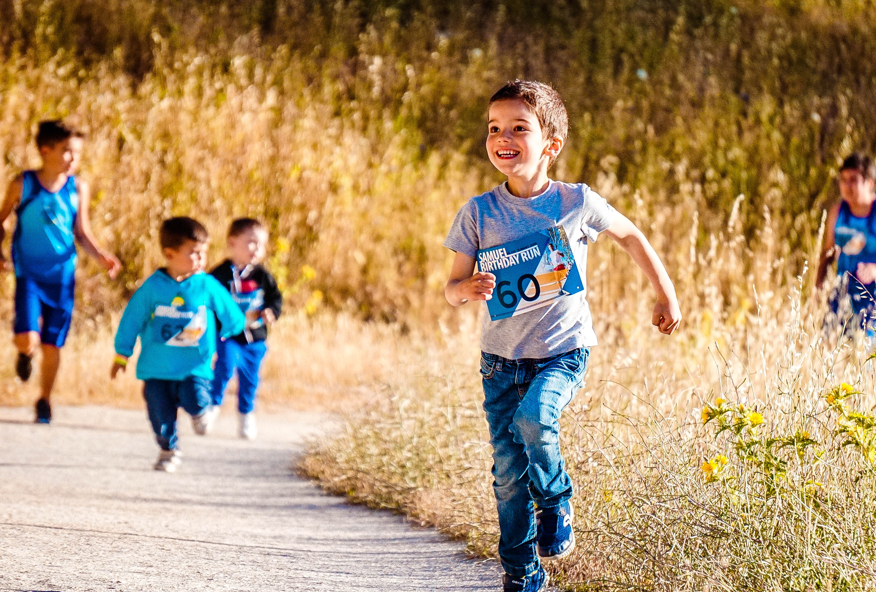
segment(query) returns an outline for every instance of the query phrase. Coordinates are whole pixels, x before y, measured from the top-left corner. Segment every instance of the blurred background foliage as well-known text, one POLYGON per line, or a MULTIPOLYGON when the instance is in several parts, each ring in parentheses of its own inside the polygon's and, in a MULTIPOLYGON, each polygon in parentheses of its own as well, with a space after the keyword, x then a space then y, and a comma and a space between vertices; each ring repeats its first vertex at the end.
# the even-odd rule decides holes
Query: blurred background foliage
MULTIPOLYGON (((93 297, 82 305, 96 313, 114 308, 160 260, 154 238, 161 217, 186 213, 206 219, 214 237, 222 237, 231 216, 254 215, 266 218, 272 231, 271 265, 281 276, 293 305, 351 311, 367 319, 430 323, 445 315, 441 291, 451 256, 440 245, 455 212, 465 199, 500 182, 483 149, 487 99, 504 81, 518 77, 549 81, 564 96, 570 115, 570 139, 552 174, 558 179, 591 183, 647 232, 681 283, 681 298, 689 310, 702 308, 705 262, 722 241, 741 236, 746 248, 729 275, 720 279, 715 313, 731 314, 742 305, 735 286, 749 281, 766 230, 778 240, 769 249, 772 287, 785 285, 814 257, 823 207, 838 196, 832 181, 839 161, 851 150, 873 151, 876 113, 871 104, 876 84, 876 28, 871 0, 648 0, 364 1, 256 0, 245 3, 217 0, 0 0, 0 146, 6 179, 36 162, 31 137, 37 120, 70 116, 89 132, 83 171, 95 182, 95 223, 104 241, 122 256, 127 267, 120 285, 86 273, 93 297)), ((626 281, 597 278, 594 298, 614 302, 627 296, 626 281)), ((213 260, 221 255, 222 239, 213 240, 213 260)))

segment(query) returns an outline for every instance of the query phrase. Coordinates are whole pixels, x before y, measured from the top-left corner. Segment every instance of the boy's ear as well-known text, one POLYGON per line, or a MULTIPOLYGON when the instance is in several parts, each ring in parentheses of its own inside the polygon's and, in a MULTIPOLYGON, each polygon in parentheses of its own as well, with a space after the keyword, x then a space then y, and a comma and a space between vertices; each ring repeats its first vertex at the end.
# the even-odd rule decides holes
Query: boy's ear
POLYGON ((556 159, 561 151, 564 145, 564 140, 558 136, 549 139, 549 143, 544 153, 550 157, 552 161, 556 159))
POLYGON ((162 253, 166 259, 170 259, 176 252, 176 250, 169 247, 166 247, 162 248, 162 253))

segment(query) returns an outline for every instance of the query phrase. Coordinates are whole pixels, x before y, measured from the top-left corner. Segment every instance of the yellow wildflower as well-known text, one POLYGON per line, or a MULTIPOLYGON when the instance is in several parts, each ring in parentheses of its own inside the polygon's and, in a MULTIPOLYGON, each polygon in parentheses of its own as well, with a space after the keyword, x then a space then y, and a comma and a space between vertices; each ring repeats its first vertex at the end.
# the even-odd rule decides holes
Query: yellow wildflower
POLYGON ((755 426, 759 425, 763 423, 763 418, 761 414, 755 411, 747 413, 746 417, 751 426, 755 426))
POLYGON ((712 417, 711 411, 708 406, 704 406, 702 410, 702 414, 701 415, 703 424, 706 424, 712 417))
POLYGON ((308 281, 314 279, 316 275, 316 271, 311 265, 304 264, 301 269, 303 278, 308 281))
POLYGON ((826 402, 831 405, 836 401, 836 398, 834 394, 830 393, 826 398, 826 402))
POLYGON ((283 237, 278 237, 275 242, 275 249, 278 254, 283 254, 289 252, 290 248, 289 240, 283 237))
POLYGON ((314 290, 311 294, 304 306, 305 310, 308 315, 312 315, 316 313, 316 312, 323 300, 324 296, 322 292, 318 290, 314 290))
POLYGON ((722 405, 726 402, 723 398, 717 398, 715 402, 715 405, 720 407, 722 405))
POLYGON ((851 394, 855 394, 856 390, 852 386, 847 383, 842 383, 840 386, 840 390, 845 393, 851 395, 851 394))
POLYGON ((723 477, 723 471, 725 467, 729 462, 726 456, 722 455, 718 455, 708 460, 701 466, 706 482, 713 482, 719 480, 723 477))
POLYGON ((604 490, 603 493, 603 497, 605 502, 607 503, 611 503, 613 499, 613 492, 610 490, 604 490))

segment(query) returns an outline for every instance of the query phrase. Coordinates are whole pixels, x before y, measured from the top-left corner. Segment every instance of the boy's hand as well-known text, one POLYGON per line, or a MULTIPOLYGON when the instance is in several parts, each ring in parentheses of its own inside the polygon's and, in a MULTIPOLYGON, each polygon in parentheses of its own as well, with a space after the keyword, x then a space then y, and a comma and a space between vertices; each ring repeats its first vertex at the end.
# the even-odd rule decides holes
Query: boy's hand
POLYGON ((673 298, 669 300, 658 300, 655 305, 652 317, 652 324, 657 327, 660 332, 667 335, 671 335, 678 327, 682 318, 677 299, 673 298))
POLYGON ((99 262, 105 269, 111 279, 115 279, 122 268, 120 260, 111 253, 103 252, 99 254, 99 262))
POLYGON ((0 272, 11 271, 13 268, 12 264, 0 253, 0 272))
POLYGON ((462 301, 490 300, 496 285, 496 278, 494 274, 486 272, 477 272, 468 278, 460 281, 456 284, 455 291, 458 298, 462 301))
POLYGON ((265 308, 261 313, 261 318, 264 322, 266 326, 272 325, 276 320, 273 310, 269 308, 265 308))
POLYGON ((127 365, 128 360, 125 356, 117 355, 114 360, 110 373, 111 379, 115 379, 119 371, 125 372, 127 365))

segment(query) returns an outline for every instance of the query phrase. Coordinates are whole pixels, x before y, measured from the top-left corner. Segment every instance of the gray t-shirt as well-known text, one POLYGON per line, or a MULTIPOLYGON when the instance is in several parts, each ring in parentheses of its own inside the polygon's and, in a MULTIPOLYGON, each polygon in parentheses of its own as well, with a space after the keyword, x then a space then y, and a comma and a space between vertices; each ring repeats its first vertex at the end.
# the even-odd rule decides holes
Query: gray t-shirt
POLYGON ((586 184, 570 184, 552 181, 547 190, 535 198, 519 198, 512 195, 504 184, 488 192, 470 199, 457 214, 443 246, 476 259, 479 250, 491 248, 558 225, 565 229, 585 288, 580 292, 554 300, 550 305, 518 315, 492 321, 484 305, 481 345, 483 351, 510 359, 543 358, 564 353, 580 347, 596 345, 597 341, 592 325, 591 314, 586 299, 586 262, 588 241, 595 241, 598 234, 610 226, 617 214, 616 210, 586 184))

